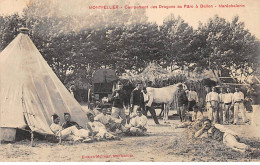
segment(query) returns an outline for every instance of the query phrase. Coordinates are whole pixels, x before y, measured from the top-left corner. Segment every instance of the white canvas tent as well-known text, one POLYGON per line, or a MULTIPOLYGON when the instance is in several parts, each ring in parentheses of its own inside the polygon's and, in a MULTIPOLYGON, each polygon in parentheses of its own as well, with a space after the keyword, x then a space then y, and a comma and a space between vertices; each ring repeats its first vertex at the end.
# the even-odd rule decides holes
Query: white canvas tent
POLYGON ((47 134, 53 134, 49 127, 51 123, 51 116, 55 113, 61 117, 61 122, 64 122, 63 116, 65 112, 70 113, 73 121, 76 121, 77 123, 85 128, 87 120, 86 114, 80 105, 68 91, 49 66, 31 40, 28 35, 28 29, 24 28, 21 28, 20 33, 0 54, 0 112, 1 142, 6 130, 15 130, 18 128, 23 129, 28 125, 33 132, 35 132, 46 135, 47 134))

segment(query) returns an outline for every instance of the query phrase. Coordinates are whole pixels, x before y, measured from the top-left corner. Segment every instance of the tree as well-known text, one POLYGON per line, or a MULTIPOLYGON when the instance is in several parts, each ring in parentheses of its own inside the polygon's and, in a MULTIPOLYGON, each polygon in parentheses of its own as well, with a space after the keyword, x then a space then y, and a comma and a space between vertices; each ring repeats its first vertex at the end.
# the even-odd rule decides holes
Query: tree
POLYGON ((107 32, 108 44, 108 49, 110 56, 113 61, 115 66, 117 66, 117 70, 130 70, 137 73, 142 71, 145 67, 145 66, 151 62, 160 61, 162 57, 162 53, 161 52, 164 48, 163 42, 161 42, 161 37, 159 29, 157 24, 151 23, 147 23, 143 24, 137 24, 114 29, 107 32))
POLYGON ((19 29, 23 24, 24 23, 22 18, 17 14, 18 13, 12 15, 6 16, 0 16, 0 47, 0 51, 4 49, 19 33, 19 29))
POLYGON ((240 69, 244 70, 247 68, 252 68, 260 65, 256 58, 259 58, 259 43, 253 35, 249 31, 244 28, 244 23, 238 21, 239 17, 238 16, 234 17, 231 23, 227 21, 223 18, 219 18, 217 15, 209 19, 208 23, 204 25, 200 24, 199 28, 194 33, 195 38, 190 45, 194 53, 192 58, 194 63, 198 66, 204 69, 209 69, 218 77, 220 76, 221 70, 229 68, 230 72, 234 68, 235 70, 240 69))
POLYGON ((173 70, 174 70, 173 66, 176 65, 179 67, 183 68, 185 66, 189 65, 190 63, 189 57, 191 53, 188 48, 193 36, 193 31, 192 27, 185 23, 183 19, 180 17, 175 18, 173 14, 172 14, 165 18, 162 26, 160 26, 160 30, 162 33, 164 39, 163 43, 165 44, 165 61, 164 65, 166 66, 170 66, 172 71, 173 70))

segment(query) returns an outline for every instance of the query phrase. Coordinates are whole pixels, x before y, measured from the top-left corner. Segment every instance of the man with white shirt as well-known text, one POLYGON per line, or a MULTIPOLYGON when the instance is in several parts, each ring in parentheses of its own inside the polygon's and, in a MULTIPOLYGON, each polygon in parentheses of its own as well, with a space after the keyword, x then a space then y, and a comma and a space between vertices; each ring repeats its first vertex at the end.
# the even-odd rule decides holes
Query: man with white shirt
POLYGON ((84 142, 89 142, 91 141, 90 136, 92 133, 93 132, 91 128, 90 128, 88 124, 87 127, 88 128, 90 129, 80 129, 80 130, 74 125, 73 125, 69 127, 63 128, 60 123, 60 118, 57 114, 53 114, 52 117, 52 124, 50 126, 50 130, 51 128, 52 132, 58 136, 60 136, 61 139, 68 140, 72 140, 76 141, 85 139, 84 142))
POLYGON ((232 101, 233 97, 233 93, 231 93, 231 90, 228 86, 227 91, 227 93, 225 93, 224 98, 224 108, 225 110, 223 114, 223 119, 224 123, 228 124, 230 121, 230 113, 232 113, 231 110, 232 101))
POLYGON ((114 118, 107 114, 107 109, 103 107, 102 108, 102 113, 96 116, 95 116, 94 120, 99 122, 105 125, 106 129, 113 132, 117 129, 121 130, 123 132, 127 132, 128 130, 128 129, 124 127, 121 123, 121 121, 123 120, 114 118))
POLYGON ((143 92, 145 105, 145 110, 143 114, 146 116, 147 116, 147 115, 148 110, 150 112, 153 119, 155 123, 155 124, 159 124, 158 118, 157 118, 155 110, 152 104, 153 102, 153 96, 147 92, 146 88, 143 88, 143 92))
POLYGON ((210 109, 210 100, 209 99, 210 87, 207 87, 206 85, 205 89, 206 93, 205 102, 205 106, 208 113, 210 109))
POLYGON ((193 105, 194 107, 197 103, 198 104, 199 101, 197 93, 194 89, 193 85, 190 90, 190 91, 187 92, 188 104, 188 110, 191 111, 192 111, 193 105))
POLYGON ((219 120, 219 123, 222 124, 223 122, 223 114, 225 110, 224 107, 225 109, 224 99, 225 101, 225 93, 223 87, 220 87, 219 90, 220 90, 219 97, 219 105, 218 112, 217 116, 219 120))
POLYGON ((258 126, 260 126, 260 122, 259 118, 260 114, 260 86, 257 85, 257 82, 252 81, 250 85, 249 91, 250 97, 252 101, 252 107, 253 111, 252 116, 251 125, 258 126))
POLYGON ((131 125, 130 129, 130 133, 139 136, 145 135, 146 130, 147 131, 146 127, 147 125, 147 121, 148 121, 146 116, 142 114, 141 109, 142 108, 137 108, 137 116, 131 119, 130 124, 131 125))
POLYGON ((89 120, 89 122, 87 124, 92 128, 93 132, 93 137, 98 140, 103 139, 118 139, 118 137, 113 135, 107 131, 105 126, 101 123, 97 121, 94 121, 94 115, 92 113, 88 113, 87 116, 89 120))
POLYGON ((232 124, 236 125, 238 121, 238 112, 240 111, 241 113, 243 122, 245 123, 247 122, 246 115, 246 111, 244 105, 244 94, 240 91, 238 87, 235 87, 235 93, 233 95, 232 104, 234 107, 234 123, 232 124))
POLYGON ((209 92, 206 97, 206 101, 209 103, 208 110, 209 108, 208 114, 209 112, 209 119, 215 123, 217 122, 218 107, 219 101, 219 96, 217 92, 216 93, 216 88, 214 87, 212 87, 212 92, 209 92))

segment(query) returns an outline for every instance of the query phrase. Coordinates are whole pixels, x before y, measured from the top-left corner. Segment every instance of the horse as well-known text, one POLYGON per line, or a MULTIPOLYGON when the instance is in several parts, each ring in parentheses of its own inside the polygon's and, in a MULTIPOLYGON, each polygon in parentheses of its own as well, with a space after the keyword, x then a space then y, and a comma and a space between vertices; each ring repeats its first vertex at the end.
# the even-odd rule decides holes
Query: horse
MULTIPOLYGON (((172 85, 160 88, 156 88, 148 87, 146 88, 148 95, 152 96, 153 102, 154 103, 166 104, 165 105, 163 119, 166 122, 168 119, 168 115, 170 106, 174 103, 176 105, 177 105, 177 101, 178 87, 180 85, 182 85, 184 89, 187 89, 187 87, 185 84, 181 83, 177 83, 177 84, 172 85)), ((176 107, 178 106, 174 106, 176 107)))

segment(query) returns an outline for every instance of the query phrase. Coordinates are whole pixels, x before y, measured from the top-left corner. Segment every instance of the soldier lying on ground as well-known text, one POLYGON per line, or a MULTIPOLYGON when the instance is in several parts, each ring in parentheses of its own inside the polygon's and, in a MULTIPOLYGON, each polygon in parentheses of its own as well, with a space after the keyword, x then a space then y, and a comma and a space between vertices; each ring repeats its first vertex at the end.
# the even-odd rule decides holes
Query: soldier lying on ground
POLYGON ((258 151, 260 150, 256 148, 254 148, 243 143, 241 143, 239 142, 239 138, 238 136, 231 133, 227 130, 221 130, 212 125, 210 120, 208 119, 206 119, 203 123, 202 128, 195 133, 194 137, 197 138, 203 136, 203 134, 207 137, 224 143, 226 146, 236 151, 243 152, 241 153, 248 152, 252 153, 258 151))

